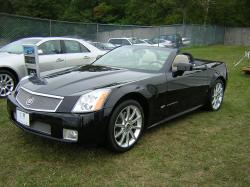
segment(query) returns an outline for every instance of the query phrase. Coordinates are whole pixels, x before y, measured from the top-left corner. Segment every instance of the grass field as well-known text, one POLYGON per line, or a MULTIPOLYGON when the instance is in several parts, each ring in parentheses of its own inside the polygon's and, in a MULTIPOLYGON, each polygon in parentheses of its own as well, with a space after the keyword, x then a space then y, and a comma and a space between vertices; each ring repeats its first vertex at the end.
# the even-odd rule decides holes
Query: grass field
POLYGON ((240 71, 240 67, 250 62, 245 62, 235 69, 233 65, 244 53, 246 47, 222 46, 212 46, 208 47, 192 48, 184 50, 191 52, 195 57, 225 61, 229 69, 229 80, 224 102, 220 112, 210 112, 199 110, 147 131, 137 145, 129 152, 122 154, 114 154, 102 147, 70 145, 47 140, 25 133, 11 124, 8 120, 5 100, 0 100, 0 186, 246 186, 250 186, 250 76, 243 75, 240 71))

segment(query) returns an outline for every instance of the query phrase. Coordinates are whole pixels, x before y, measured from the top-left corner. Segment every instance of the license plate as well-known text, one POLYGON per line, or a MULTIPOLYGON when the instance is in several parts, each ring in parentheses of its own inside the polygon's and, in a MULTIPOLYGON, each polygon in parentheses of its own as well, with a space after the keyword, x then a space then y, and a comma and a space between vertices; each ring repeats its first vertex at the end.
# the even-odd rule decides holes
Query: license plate
POLYGON ((30 121, 29 114, 26 113, 19 110, 16 110, 16 118, 17 122, 18 122, 26 126, 30 126, 30 121))

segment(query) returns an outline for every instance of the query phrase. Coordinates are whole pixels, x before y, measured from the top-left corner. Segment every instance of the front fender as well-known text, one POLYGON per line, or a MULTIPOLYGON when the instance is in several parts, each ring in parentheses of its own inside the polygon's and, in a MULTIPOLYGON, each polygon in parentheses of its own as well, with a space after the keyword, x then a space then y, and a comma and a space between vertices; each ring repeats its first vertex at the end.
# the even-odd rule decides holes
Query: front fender
POLYGON ((126 96, 126 95, 131 94, 137 94, 143 97, 147 100, 154 96, 154 92, 153 94, 152 91, 148 90, 150 89, 144 86, 134 85, 126 85, 128 86, 124 86, 118 87, 113 89, 112 92, 106 102, 104 106, 104 108, 113 108, 119 100, 126 96))
POLYGON ((8 59, 10 60, 3 58, 5 59, 1 59, 0 68, 1 69, 8 69, 14 71, 17 75, 19 80, 23 77, 27 75, 27 74, 24 62, 23 62, 22 58, 19 57, 14 59, 8 59))

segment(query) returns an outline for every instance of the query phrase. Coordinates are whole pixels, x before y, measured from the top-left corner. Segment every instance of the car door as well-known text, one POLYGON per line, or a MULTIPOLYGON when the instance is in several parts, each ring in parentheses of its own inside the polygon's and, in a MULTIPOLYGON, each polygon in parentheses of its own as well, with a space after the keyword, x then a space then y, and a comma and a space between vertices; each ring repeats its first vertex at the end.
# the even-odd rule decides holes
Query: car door
POLYGON ((73 40, 64 40, 64 51, 66 59, 66 66, 71 67, 69 66, 74 66, 88 64, 92 62, 96 59, 96 55, 93 53, 83 45, 77 41, 73 40))
POLYGON ((170 69, 166 74, 167 82, 167 86, 166 103, 168 110, 168 115, 174 115, 176 114, 193 108, 204 104, 207 98, 209 80, 208 79, 208 74, 207 70, 199 70, 185 71, 184 73, 177 75, 170 69))
POLYGON ((43 43, 38 46, 39 60, 39 64, 40 70, 41 72, 50 70, 57 69, 65 67, 65 54, 62 53, 61 43, 60 40, 51 40, 43 43))

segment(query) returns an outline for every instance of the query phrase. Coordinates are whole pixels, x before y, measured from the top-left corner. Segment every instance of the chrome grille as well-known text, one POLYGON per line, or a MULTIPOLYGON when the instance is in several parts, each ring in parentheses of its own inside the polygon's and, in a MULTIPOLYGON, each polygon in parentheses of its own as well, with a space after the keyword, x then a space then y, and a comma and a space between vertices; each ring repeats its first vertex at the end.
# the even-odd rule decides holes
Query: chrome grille
POLYGON ((38 111, 55 112, 59 106, 63 99, 63 97, 50 95, 39 93, 33 92, 22 87, 19 90, 16 97, 17 102, 24 108, 30 110, 38 111))

